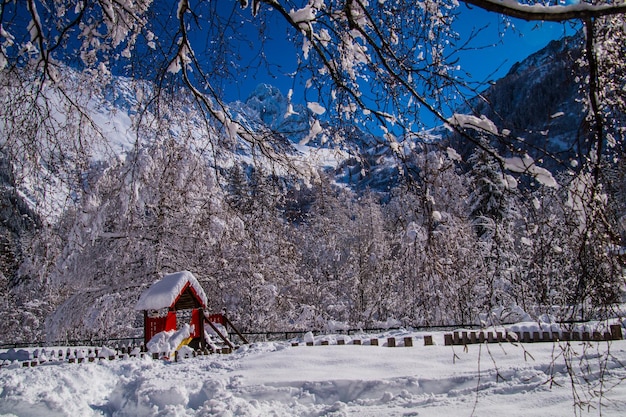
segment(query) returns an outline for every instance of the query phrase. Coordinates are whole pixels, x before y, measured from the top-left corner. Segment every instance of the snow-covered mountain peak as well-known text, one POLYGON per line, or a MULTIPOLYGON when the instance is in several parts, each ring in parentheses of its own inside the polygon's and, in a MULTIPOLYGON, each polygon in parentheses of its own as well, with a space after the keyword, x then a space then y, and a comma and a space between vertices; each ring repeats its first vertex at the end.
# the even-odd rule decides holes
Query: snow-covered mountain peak
POLYGON ((297 143, 308 134, 310 126, 311 113, 307 108, 300 104, 296 104, 292 103, 290 97, 284 95, 277 87, 267 84, 259 84, 255 89, 248 97, 244 103, 233 103, 231 107, 251 121, 257 124, 261 124, 275 132, 282 134, 292 141, 297 143))

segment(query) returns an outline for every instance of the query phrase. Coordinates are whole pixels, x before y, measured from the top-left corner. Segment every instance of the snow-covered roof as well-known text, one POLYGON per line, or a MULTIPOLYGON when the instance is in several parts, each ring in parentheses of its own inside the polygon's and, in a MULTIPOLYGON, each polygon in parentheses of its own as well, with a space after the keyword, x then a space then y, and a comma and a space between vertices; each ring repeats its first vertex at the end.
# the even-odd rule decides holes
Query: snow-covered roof
POLYGON ((160 280, 156 282, 145 291, 140 297, 135 307, 136 310, 157 310, 171 306, 188 283, 199 297, 204 307, 207 306, 208 302, 205 292, 193 274, 187 270, 166 275, 160 280))

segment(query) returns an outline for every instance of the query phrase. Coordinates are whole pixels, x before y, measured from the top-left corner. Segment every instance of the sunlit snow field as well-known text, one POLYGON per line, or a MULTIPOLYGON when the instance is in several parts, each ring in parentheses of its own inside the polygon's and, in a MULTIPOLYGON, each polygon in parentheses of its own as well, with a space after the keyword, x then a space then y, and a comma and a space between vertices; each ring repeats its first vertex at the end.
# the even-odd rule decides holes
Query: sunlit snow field
POLYGON ((466 346, 444 346, 443 333, 432 333, 435 346, 424 346, 423 333, 396 332, 363 337, 365 345, 336 345, 333 336, 317 336, 315 346, 293 346, 288 342, 265 342, 246 345, 229 355, 200 356, 176 362, 133 358, 87 362, 79 364, 49 362, 30 368, 15 362, 0 369, 0 415, 35 416, 416 416, 560 416, 583 415, 626 416, 626 341, 603 342, 539 343, 521 345, 503 344, 479 344, 466 346), (389 336, 413 336, 414 347, 388 347, 384 344, 389 336), (370 337, 379 338, 380 346, 369 346, 370 337), (322 340, 329 340, 329 346, 318 345, 322 340))

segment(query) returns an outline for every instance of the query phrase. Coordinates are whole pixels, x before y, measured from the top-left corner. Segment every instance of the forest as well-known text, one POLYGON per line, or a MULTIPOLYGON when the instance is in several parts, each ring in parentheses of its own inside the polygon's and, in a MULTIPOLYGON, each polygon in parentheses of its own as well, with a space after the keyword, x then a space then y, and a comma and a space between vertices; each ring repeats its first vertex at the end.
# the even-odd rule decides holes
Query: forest
MULTIPOLYGON (((224 311, 243 331, 270 331, 442 325, 494 325, 526 319, 583 320, 614 317, 624 300, 623 249, 626 221, 623 127, 623 6, 610 3, 554 11, 512 8, 498 12, 528 19, 579 19, 581 27, 571 49, 562 49, 569 77, 552 61, 524 61, 494 87, 474 86, 454 71, 446 42, 456 39, 445 24, 455 17, 456 1, 395 2, 339 1, 282 2, 276 1, 231 2, 246 24, 284 19, 291 34, 289 40, 300 47, 298 76, 307 79, 307 106, 291 103, 291 92, 255 107, 250 102, 225 103, 216 80, 242 36, 214 2, 179 2, 175 11, 147 2, 79 2, 74 11, 59 1, 2 2, 0 163, 1 167, 0 306, 3 316, 1 341, 82 339, 141 335, 142 317, 133 307, 143 290, 166 273, 189 269, 202 283, 214 311, 224 311), (441 124, 426 131, 418 115, 426 109, 441 124), (192 29, 221 41, 198 45, 192 29), (550 76, 519 79, 520 74, 537 68, 550 76), (465 95, 462 106, 448 98, 451 90, 465 95), (153 69, 142 65, 150 54, 157 56, 153 69), (277 105, 279 118, 269 118, 270 103, 277 105), (199 53, 220 57, 205 64, 199 53), (418 34, 409 30, 410 23, 420 24, 418 34), (545 91, 558 80, 563 88, 545 91)), ((482 0, 465 2, 487 9, 501 3, 482 0)), ((457 39, 452 48, 463 49, 463 41, 457 39)))

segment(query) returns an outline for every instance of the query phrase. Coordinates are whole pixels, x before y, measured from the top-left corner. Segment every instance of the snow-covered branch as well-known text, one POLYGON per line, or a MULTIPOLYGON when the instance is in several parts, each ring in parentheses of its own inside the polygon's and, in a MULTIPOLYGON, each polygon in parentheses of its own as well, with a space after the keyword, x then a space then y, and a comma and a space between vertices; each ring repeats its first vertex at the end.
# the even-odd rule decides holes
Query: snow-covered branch
POLYGON ((559 22, 576 19, 587 19, 626 13, 626 2, 619 2, 599 4, 594 4, 581 1, 575 4, 565 5, 547 5, 543 2, 539 2, 531 4, 527 3, 521 3, 515 0, 463 0, 464 3, 476 6, 489 11, 516 18, 529 21, 552 21, 559 22))

